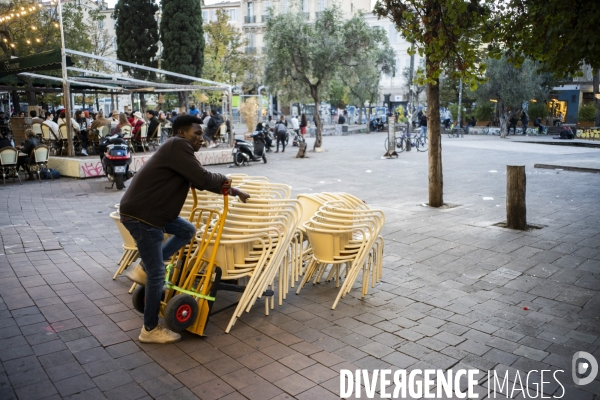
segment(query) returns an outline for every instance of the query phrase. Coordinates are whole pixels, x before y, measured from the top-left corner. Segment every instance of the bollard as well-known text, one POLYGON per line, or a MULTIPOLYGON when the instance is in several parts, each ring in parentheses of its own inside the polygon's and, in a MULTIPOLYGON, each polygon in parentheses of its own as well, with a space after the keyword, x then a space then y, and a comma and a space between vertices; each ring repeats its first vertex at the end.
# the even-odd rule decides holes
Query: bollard
POLYGON ((507 187, 506 204, 507 222, 506 227, 511 229, 524 230, 527 228, 526 213, 526 180, 525 167, 524 165, 516 166, 507 165, 507 187))

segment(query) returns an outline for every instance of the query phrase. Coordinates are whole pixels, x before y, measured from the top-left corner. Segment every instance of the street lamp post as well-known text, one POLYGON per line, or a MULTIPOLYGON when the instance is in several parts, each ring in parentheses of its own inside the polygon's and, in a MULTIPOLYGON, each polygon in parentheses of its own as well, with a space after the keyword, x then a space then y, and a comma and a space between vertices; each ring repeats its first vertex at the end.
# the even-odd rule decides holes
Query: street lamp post
POLYGON ((68 140, 67 155, 70 156, 74 156, 73 141, 72 132, 70 94, 70 88, 68 80, 66 58, 64 31, 61 0, 58 0, 58 9, 60 29, 61 39, 61 64, 63 84, 63 99, 65 110, 65 116, 68 140))

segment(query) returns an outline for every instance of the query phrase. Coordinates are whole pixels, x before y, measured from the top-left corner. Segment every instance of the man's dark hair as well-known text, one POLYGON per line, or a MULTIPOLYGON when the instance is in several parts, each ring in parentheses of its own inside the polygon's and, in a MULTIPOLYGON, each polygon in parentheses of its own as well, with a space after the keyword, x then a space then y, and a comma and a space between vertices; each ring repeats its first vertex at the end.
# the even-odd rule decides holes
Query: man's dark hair
POLYGON ((156 114, 154 110, 147 110, 146 113, 148 113, 152 115, 152 116, 156 116, 156 114))
POLYGON ((189 115, 181 115, 173 122, 172 127, 172 131, 175 135, 179 134, 179 130, 185 130, 192 126, 192 124, 196 124, 200 125, 200 123, 197 117, 189 115))
POLYGON ((35 110, 31 110, 30 112, 29 110, 29 114, 32 118, 36 118, 37 116, 37 112, 35 110))

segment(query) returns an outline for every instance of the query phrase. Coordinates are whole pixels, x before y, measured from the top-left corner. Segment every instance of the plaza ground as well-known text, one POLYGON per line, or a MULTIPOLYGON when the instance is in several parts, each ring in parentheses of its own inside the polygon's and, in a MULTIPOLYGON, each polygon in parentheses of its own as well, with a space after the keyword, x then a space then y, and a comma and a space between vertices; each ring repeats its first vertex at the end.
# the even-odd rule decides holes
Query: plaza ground
MULTIPOLYGON (((444 201, 457 207, 438 210, 423 206, 427 201, 427 153, 404 152, 395 160, 382 159, 384 133, 324 138, 324 153, 308 153, 309 159, 295 159, 296 148, 288 147, 285 153, 270 154, 268 164, 254 163, 247 167, 210 166, 209 171, 267 176, 271 181, 291 184, 294 194, 327 191, 348 191, 386 213, 383 281, 362 300, 356 288, 333 310, 329 309, 337 292, 333 284, 307 285, 300 295, 291 294, 266 317, 261 301, 239 319, 229 335, 223 332, 230 315, 227 311, 211 319, 204 339, 187 333, 182 342, 174 345, 147 345, 138 342, 142 316, 132 309, 126 278, 111 279, 122 251, 121 238, 110 215, 123 193, 106 189, 106 178, 16 183, 0 187, 0 299, 0 399, 82 398, 136 399, 140 398, 181 399, 338 399, 340 369, 471 369, 509 371, 511 377, 534 370, 566 371, 558 376, 566 390, 565 399, 593 399, 600 395, 600 380, 576 388, 571 378, 571 358, 576 351, 586 351, 599 358, 600 332, 600 174, 532 168, 535 163, 565 165, 569 163, 599 165, 600 149, 523 143, 490 135, 443 140, 444 201), (505 219, 506 165, 510 164, 526 164, 528 221, 544 228, 522 233, 493 226, 505 219)), ((561 395, 559 384, 544 384, 545 395, 561 395)), ((534 373, 527 384, 532 388, 543 379, 534 373)), ((481 375, 480 398, 486 397, 485 376, 481 375)), ((524 398, 520 391, 512 397, 524 398)))

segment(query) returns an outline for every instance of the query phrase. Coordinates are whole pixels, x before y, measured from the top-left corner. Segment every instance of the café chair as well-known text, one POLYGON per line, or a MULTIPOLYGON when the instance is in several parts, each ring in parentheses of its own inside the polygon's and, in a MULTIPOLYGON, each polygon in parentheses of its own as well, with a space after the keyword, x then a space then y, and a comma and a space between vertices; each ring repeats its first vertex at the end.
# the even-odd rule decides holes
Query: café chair
POLYGON ((20 184, 22 184, 20 177, 17 170, 18 150, 12 147, 6 147, 1 149, 0 150, 0 169, 2 173, 3 183, 5 187, 5 181, 6 177, 10 177, 10 173, 12 172, 13 183, 16 176, 19 180, 20 184))
MULTIPOLYGON (((30 161, 29 165, 30 173, 37 174, 38 178, 41 183, 41 178, 40 173, 43 169, 47 169, 47 163, 49 159, 49 155, 50 151, 47 145, 39 145, 33 149, 30 157, 30 161)), ((54 180, 52 175, 50 172, 51 179, 54 180)))
POLYGON ((150 151, 149 147, 148 147, 147 138, 148 125, 146 124, 145 124, 140 127, 140 142, 142 149, 145 154, 147 146, 148 148, 148 151, 150 151))

